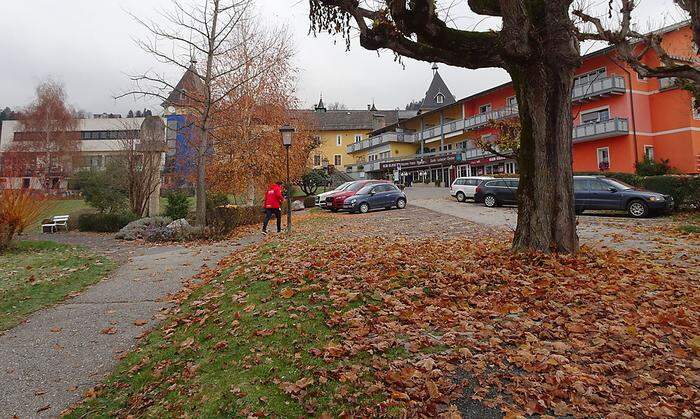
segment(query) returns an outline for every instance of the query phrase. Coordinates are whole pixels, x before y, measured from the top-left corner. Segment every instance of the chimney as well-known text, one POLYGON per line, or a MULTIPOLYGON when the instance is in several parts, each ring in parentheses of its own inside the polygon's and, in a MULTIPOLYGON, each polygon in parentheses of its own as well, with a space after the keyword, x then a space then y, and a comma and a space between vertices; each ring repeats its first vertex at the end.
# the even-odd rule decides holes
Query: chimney
POLYGON ((374 113, 372 118, 373 128, 373 130, 375 130, 383 128, 386 126, 385 116, 386 115, 378 113, 374 113))

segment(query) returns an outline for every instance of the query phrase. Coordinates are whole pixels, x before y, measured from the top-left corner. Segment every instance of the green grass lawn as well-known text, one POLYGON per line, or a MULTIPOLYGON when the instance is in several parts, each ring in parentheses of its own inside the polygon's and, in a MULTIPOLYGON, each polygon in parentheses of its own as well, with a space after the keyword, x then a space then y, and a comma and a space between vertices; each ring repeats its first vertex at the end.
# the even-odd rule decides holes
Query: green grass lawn
POLYGON ((30 233, 39 232, 39 230, 42 220, 58 215, 69 215, 80 211, 89 210, 91 207, 81 199, 72 199, 70 200, 52 200, 46 203, 45 207, 35 222, 28 226, 25 232, 30 233))
MULTIPOLYGON (((185 416, 210 417, 245 417, 248 413, 263 412, 270 417, 313 417, 325 411, 334 415, 353 410, 355 406, 374 402, 368 399, 341 403, 337 398, 338 390, 353 392, 353 384, 339 382, 331 372, 345 361, 327 361, 313 353, 332 344, 336 333, 326 325, 330 302, 315 298, 320 291, 316 288, 293 292, 279 286, 274 279, 264 280, 251 276, 233 273, 229 270, 223 272, 219 280, 196 291, 183 306, 178 319, 198 318, 207 320, 201 326, 172 328, 167 326, 149 335, 140 350, 130 353, 107 381, 98 397, 88 400, 67 417, 105 417, 130 414, 146 417, 169 417, 176 411, 185 416), (215 304, 218 308, 210 312, 211 293, 223 298, 215 304)), ((279 244, 271 243, 261 248, 250 261, 250 265, 265 265, 279 244)))
POLYGON ((17 243, 5 253, 0 255, 0 331, 6 330, 22 322, 30 314, 40 309, 60 302, 69 295, 101 280, 116 265, 106 257, 94 255, 84 247, 65 245, 47 241, 37 242, 26 241, 17 243))

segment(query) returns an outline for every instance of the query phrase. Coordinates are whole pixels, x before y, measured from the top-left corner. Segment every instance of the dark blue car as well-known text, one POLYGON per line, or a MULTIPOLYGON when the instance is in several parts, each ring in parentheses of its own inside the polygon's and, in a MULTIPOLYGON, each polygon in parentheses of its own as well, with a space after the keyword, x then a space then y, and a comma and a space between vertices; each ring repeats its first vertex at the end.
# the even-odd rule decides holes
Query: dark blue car
POLYGON ((654 213, 669 211, 673 209, 674 202, 671 196, 653 192, 637 189, 620 181, 599 176, 574 176, 574 185, 575 207, 577 215, 587 210, 618 210, 627 211, 632 217, 642 218, 654 213))
POLYGON ((366 213, 374 209, 390 209, 394 207, 401 209, 405 209, 407 202, 406 195, 395 185, 388 183, 383 183, 379 184, 370 184, 362 188, 354 195, 346 199, 343 205, 343 209, 352 212, 366 213))

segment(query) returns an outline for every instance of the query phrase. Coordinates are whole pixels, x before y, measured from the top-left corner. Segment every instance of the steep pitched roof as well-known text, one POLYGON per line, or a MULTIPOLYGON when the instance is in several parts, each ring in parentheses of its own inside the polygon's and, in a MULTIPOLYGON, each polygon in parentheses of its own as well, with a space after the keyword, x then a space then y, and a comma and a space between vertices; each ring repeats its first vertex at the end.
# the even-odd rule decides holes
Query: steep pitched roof
POLYGON ((444 106, 454 104, 456 100, 437 70, 437 66, 434 66, 434 76, 425 97, 422 102, 420 108, 420 112, 429 111, 444 106), (443 99, 442 103, 439 103, 437 99, 438 95, 442 95, 443 99))
POLYGON ((173 91, 169 95, 162 105, 164 107, 171 106, 182 106, 187 104, 188 98, 182 92, 189 92, 189 94, 203 94, 205 89, 204 83, 197 74, 195 63, 193 62, 186 72, 185 72, 173 91))

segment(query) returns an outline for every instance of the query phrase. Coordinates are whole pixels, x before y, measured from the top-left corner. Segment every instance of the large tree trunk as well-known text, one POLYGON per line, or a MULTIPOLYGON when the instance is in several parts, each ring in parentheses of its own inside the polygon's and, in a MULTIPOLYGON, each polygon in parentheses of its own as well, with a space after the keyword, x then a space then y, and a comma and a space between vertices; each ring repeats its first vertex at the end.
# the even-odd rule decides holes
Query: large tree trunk
POLYGON ((513 54, 506 54, 507 69, 512 77, 518 100, 522 130, 519 157, 520 182, 519 191, 518 221, 513 246, 514 250, 537 250, 545 252, 576 252, 579 246, 576 231, 576 222, 573 193, 571 96, 575 70, 580 63, 579 45, 572 28, 566 7, 551 2, 542 8, 536 8, 528 12, 526 30, 517 13, 508 18, 504 17, 504 34, 507 38, 506 48, 513 54))

